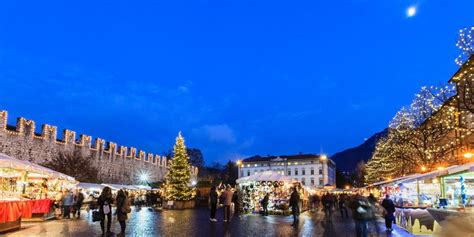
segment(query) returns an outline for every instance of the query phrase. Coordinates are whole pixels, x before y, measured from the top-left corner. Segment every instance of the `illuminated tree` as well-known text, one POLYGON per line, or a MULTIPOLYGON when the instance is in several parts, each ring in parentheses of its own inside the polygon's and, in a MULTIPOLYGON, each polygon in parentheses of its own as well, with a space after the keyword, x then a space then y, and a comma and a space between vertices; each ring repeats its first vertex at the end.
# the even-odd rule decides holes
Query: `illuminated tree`
POLYGON ((461 29, 460 31, 458 40, 456 46, 461 50, 461 54, 456 58, 455 62, 460 66, 462 66, 473 54, 474 56, 474 26, 471 26, 473 27, 461 29))
POLYGON ((191 167, 185 144, 184 143, 184 139, 180 132, 175 143, 173 152, 174 156, 169 163, 169 169, 166 175, 164 188, 166 200, 184 201, 189 200, 193 198, 195 194, 195 189, 191 186, 190 182, 191 176, 191 167))
POLYGON ((439 88, 435 87, 422 87, 419 93, 417 93, 409 108, 402 108, 394 117, 389 125, 389 131, 387 135, 377 143, 376 148, 372 157, 367 164, 367 173, 366 178, 367 182, 373 182, 392 177, 396 177, 416 172, 422 166, 432 167, 436 165, 444 158, 443 154, 445 151, 442 145, 446 143, 447 135, 454 129, 455 121, 455 113, 453 113, 450 100, 454 94, 454 89, 451 85, 439 88))

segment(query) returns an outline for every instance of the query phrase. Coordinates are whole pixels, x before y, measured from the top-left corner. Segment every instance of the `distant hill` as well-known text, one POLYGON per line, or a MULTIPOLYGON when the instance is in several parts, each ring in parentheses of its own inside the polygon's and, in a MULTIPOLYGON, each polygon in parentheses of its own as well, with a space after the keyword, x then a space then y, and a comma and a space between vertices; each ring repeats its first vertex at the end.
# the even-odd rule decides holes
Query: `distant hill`
POLYGON ((388 129, 386 129, 381 132, 377 133, 373 135, 363 143, 356 147, 350 148, 340 152, 336 153, 330 157, 336 164, 337 168, 343 171, 353 171, 358 163, 361 161, 367 162, 371 157, 375 148, 376 143, 379 139, 387 134, 388 129))

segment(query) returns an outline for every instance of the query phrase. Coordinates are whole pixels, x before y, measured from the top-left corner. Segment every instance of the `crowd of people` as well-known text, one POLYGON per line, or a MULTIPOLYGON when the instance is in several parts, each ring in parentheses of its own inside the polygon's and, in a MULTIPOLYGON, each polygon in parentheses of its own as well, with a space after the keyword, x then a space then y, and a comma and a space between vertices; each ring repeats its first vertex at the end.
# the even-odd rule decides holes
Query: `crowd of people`
POLYGON ((54 201, 55 215, 56 219, 80 219, 82 209, 86 209, 87 213, 91 213, 93 221, 100 222, 102 233, 103 236, 111 234, 112 215, 115 215, 121 227, 121 233, 116 236, 125 236, 127 214, 131 212, 131 206, 133 205, 139 210, 142 206, 151 207, 161 207, 163 202, 160 193, 155 191, 141 191, 129 192, 122 189, 113 194, 111 187, 104 187, 100 193, 96 192, 92 192, 87 195, 87 198, 82 189, 66 190, 59 192, 54 201), (112 207, 113 203, 115 207, 115 213, 112 213, 112 207))
POLYGON ((356 232, 356 236, 364 237, 369 235, 369 226, 374 226, 375 232, 379 233, 380 231, 377 222, 377 216, 381 216, 385 219, 386 231, 389 232, 393 231, 392 225, 395 221, 395 205, 388 195, 381 201, 379 200, 371 194, 367 197, 357 194, 351 195, 346 193, 334 194, 327 192, 321 196, 317 195, 311 195, 310 200, 311 206, 310 210, 313 212, 317 212, 321 209, 324 213, 326 221, 331 220, 334 210, 339 210, 341 219, 349 219, 348 208, 350 208, 355 225, 356 232))

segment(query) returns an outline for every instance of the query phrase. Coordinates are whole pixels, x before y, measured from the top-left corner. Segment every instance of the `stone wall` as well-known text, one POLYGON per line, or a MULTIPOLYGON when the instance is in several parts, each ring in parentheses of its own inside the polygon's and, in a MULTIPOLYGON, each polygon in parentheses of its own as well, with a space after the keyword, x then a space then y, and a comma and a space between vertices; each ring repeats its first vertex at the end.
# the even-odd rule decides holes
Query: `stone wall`
MULTIPOLYGON (((52 159, 60 153, 74 153, 79 154, 84 157, 91 158, 93 163, 99 169, 99 179, 105 183, 128 184, 137 183, 139 174, 144 172, 148 173, 150 177, 150 181, 162 181, 166 172, 168 162, 166 157, 144 152, 133 147, 118 146, 116 143, 110 142, 97 138, 93 140, 91 136, 81 134, 77 140, 76 135, 76 131, 67 130, 63 130, 62 139, 58 139, 57 132, 57 127, 46 124, 42 125, 41 133, 36 133, 35 121, 19 117, 15 126, 8 125, 8 111, 0 111, 0 152, 21 160, 25 160, 40 164, 44 162, 52 159)), ((193 175, 197 175, 198 169, 193 167, 192 170, 193 175)))

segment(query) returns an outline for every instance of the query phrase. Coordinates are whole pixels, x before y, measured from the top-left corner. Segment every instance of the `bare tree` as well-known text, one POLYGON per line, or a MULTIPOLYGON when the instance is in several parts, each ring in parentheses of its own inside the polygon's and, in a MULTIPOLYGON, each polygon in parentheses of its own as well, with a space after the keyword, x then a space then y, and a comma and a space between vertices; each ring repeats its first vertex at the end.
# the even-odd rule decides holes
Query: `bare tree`
POLYGON ((42 165, 49 168, 73 177, 78 181, 83 182, 88 182, 99 183, 100 181, 98 177, 98 170, 92 163, 92 158, 88 157, 84 157, 76 153, 59 153, 56 157, 49 161, 44 162, 42 165))

